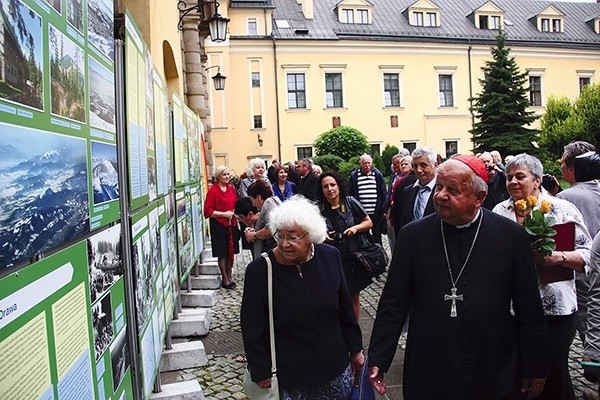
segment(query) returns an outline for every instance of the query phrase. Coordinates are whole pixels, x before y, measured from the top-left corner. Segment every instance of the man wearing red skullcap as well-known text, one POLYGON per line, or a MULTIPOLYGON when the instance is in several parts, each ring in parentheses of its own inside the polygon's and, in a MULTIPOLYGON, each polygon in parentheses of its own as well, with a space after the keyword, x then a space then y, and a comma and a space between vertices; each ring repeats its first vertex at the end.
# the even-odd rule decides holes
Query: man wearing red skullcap
POLYGON ((369 347, 370 380, 374 388, 383 395, 386 389, 384 374, 390 367, 407 312, 411 311, 403 375, 403 392, 405 400, 421 399, 472 400, 530 399, 539 395, 543 388, 548 367, 546 328, 528 236, 521 226, 482 207, 487 189, 487 170, 482 161, 473 156, 458 156, 439 165, 433 201, 436 212, 400 229, 385 287, 380 300, 369 347))

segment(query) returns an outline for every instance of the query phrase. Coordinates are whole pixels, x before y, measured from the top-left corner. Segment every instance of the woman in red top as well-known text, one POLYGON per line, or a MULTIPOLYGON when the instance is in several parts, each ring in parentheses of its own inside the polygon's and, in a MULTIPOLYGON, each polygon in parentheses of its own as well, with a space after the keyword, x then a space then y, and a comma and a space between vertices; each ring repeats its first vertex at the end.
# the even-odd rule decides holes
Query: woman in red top
POLYGON ((235 203, 237 199, 235 188, 229 182, 230 178, 229 169, 225 166, 217 166, 215 173, 215 183, 208 191, 204 207, 204 216, 209 219, 211 238, 213 256, 218 258, 218 264, 222 277, 222 287, 226 289, 234 289, 236 286, 232 279, 233 255, 239 253, 239 238, 240 236, 234 212, 235 203))

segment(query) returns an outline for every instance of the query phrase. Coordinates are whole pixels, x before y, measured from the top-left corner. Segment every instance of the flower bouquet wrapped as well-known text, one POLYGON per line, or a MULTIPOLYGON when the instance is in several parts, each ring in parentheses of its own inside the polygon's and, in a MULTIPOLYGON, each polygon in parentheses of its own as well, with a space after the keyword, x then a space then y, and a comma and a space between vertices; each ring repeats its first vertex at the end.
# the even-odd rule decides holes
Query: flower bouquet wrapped
POLYGON ((538 207, 538 200, 536 196, 528 196, 527 199, 518 200, 514 202, 514 208, 524 219, 522 224, 526 231, 530 236, 532 250, 540 253, 545 256, 550 255, 556 248, 556 244, 553 238, 557 232, 552 227, 555 223, 555 219, 547 215, 551 209, 551 202, 543 200, 538 207))

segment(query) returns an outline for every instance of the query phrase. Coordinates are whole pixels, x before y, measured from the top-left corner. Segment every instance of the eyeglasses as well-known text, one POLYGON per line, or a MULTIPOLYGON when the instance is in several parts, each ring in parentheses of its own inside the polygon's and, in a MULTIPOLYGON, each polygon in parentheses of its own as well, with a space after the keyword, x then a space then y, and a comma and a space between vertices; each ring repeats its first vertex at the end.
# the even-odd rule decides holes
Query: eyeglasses
POLYGON ((281 242, 285 240, 286 240, 290 243, 297 243, 305 237, 307 236, 307 233, 301 236, 287 235, 285 233, 276 231, 273 236, 273 237, 277 242, 281 242))

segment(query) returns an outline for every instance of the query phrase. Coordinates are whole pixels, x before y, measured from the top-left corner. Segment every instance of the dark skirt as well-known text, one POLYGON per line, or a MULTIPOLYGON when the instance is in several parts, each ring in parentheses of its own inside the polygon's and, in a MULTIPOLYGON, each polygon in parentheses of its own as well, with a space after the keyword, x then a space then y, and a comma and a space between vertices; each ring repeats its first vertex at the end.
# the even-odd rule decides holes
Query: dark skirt
MULTIPOLYGON (((229 256, 229 227, 224 226, 213 218, 209 218, 209 221, 211 236, 212 253, 213 257, 223 258, 229 256)), ((239 254, 239 246, 240 232, 237 226, 233 226, 231 230, 233 234, 233 240, 234 254, 239 254)))

